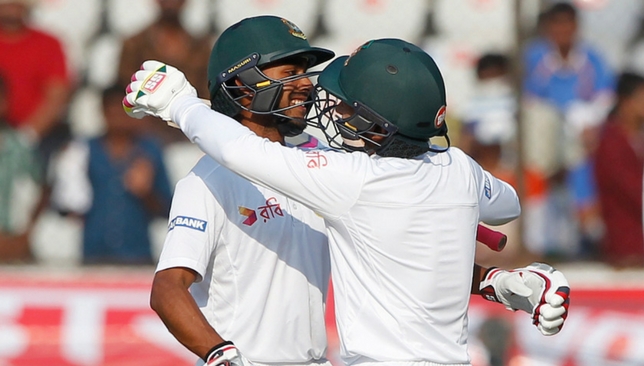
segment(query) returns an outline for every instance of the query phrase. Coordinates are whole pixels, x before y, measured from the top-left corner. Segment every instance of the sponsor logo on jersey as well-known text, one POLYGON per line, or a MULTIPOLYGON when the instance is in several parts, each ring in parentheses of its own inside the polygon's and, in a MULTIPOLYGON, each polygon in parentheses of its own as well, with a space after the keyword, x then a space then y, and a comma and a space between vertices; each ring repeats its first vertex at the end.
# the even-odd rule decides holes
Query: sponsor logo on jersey
POLYGON ((325 155, 319 151, 317 150, 313 150, 311 151, 307 151, 306 154, 307 160, 307 167, 311 169, 315 169, 316 168, 318 169, 328 165, 328 161, 325 155))
POLYGON ((248 226, 252 226, 257 220, 257 216, 255 210, 241 206, 239 206, 238 209, 240 214, 243 216, 248 217, 241 223, 248 226))
POLYGON ((289 28, 289 32, 292 36, 306 40, 307 38, 306 36, 300 28, 296 25, 288 20, 284 19, 281 19, 284 24, 289 28))
POLYGON ((259 216, 263 219, 263 222, 267 222, 269 220, 279 216, 283 217, 284 213, 280 205, 275 197, 271 197, 266 200, 264 205, 257 207, 256 210, 241 206, 238 207, 240 215, 247 217, 242 223, 248 226, 251 226, 258 220, 257 211, 259 212, 259 216))
POLYGON ((489 199, 491 199, 491 184, 488 178, 486 176, 484 186, 485 196, 489 199))
POLYGON ((170 221, 168 229, 169 231, 173 229, 177 226, 185 227, 196 230, 200 231, 205 232, 206 227, 207 223, 206 221, 190 217, 182 216, 178 216, 170 221))

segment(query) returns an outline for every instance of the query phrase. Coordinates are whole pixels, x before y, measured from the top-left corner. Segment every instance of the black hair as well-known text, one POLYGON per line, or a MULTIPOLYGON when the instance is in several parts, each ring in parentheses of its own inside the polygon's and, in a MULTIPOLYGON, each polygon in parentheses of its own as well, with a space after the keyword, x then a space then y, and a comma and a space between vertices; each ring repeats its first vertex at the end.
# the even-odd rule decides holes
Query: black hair
POLYGON ((559 2, 554 4, 546 11, 545 15, 546 19, 551 20, 556 16, 561 15, 566 15, 570 16, 574 20, 576 20, 578 12, 576 7, 572 4, 567 2, 559 2))
POLYGON ((506 72, 508 71, 509 67, 509 59, 505 55, 494 53, 487 53, 480 57, 477 62, 476 67, 476 72, 478 76, 484 71, 491 69, 497 68, 506 72))
POLYGON ((644 86, 644 78, 642 75, 632 72, 623 72, 619 77, 617 84, 616 90, 618 101, 622 101, 632 96, 640 87, 644 86))

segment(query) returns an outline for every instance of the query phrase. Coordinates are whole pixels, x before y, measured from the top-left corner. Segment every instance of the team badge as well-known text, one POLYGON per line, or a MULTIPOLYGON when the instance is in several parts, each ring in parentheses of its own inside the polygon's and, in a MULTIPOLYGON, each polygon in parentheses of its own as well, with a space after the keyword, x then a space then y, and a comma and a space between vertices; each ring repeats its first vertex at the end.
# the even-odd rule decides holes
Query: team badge
POLYGON ((345 61, 344 64, 345 68, 347 66, 352 57, 353 57, 359 52, 364 49, 369 48, 373 42, 373 40, 371 41, 366 42, 354 50, 345 61))
POLYGON ((306 36, 300 28, 296 25, 288 20, 284 19, 281 19, 283 23, 289 27, 289 33, 294 36, 301 39, 306 40, 307 38, 306 36))
POLYGON ((434 120, 434 124, 436 128, 440 128, 445 122, 446 108, 446 106, 442 106, 438 111, 436 115, 434 120))

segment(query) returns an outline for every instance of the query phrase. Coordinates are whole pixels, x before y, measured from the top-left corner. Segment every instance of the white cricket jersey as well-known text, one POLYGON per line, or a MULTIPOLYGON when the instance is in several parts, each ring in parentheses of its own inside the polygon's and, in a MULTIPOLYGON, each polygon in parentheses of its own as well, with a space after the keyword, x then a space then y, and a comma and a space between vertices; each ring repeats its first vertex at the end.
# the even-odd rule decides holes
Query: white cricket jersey
POLYGON ((253 184, 220 165, 205 155, 186 177, 177 183, 171 207, 169 229, 156 271, 174 267, 185 267, 196 271, 201 278, 189 289, 208 321, 223 338, 234 342, 244 357, 256 364, 304 364, 325 358, 326 346, 325 303, 330 271, 328 246, 323 219, 301 204, 283 195, 253 184))
POLYGON ((467 316, 474 261, 476 227, 480 220, 491 225, 505 223, 519 216, 520 208, 516 193, 510 185, 492 176, 459 149, 453 147, 444 153, 427 153, 416 159, 370 157, 366 154, 329 151, 303 151, 287 148, 260 138, 233 120, 210 109, 195 98, 182 96, 172 107, 172 119, 178 122, 185 134, 205 152, 238 174, 271 188, 306 205, 325 218, 330 248, 337 323, 341 344, 341 356, 347 364, 379 362, 421 362, 425 364, 470 364, 467 348, 467 316))

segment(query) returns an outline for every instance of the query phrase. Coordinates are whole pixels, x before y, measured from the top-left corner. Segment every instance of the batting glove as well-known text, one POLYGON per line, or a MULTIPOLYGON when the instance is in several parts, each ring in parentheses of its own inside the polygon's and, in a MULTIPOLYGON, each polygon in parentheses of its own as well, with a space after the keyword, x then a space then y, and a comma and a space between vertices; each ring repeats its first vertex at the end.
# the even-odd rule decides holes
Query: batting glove
POLYGON ((206 366, 244 366, 244 363, 242 359, 241 355, 235 345, 230 341, 226 341, 219 344, 212 348, 208 353, 204 359, 206 366))
POLYGON ((506 308, 513 311, 522 310, 531 314, 534 324, 543 335, 554 335, 560 331, 568 314, 570 288, 565 276, 559 271, 549 265, 541 263, 533 263, 526 267, 507 271, 496 268, 490 268, 481 282, 479 287, 481 295, 486 299, 504 304, 506 308))
POLYGON ((133 74, 131 82, 126 89, 126 95, 122 103, 125 111, 129 116, 140 119, 147 115, 158 117, 164 120, 174 127, 179 127, 171 122, 170 109, 171 104, 180 96, 187 95, 197 96, 196 90, 187 80, 184 74, 176 68, 157 61, 145 61, 142 65, 140 70, 133 74))

